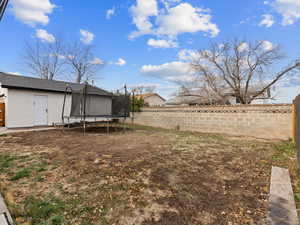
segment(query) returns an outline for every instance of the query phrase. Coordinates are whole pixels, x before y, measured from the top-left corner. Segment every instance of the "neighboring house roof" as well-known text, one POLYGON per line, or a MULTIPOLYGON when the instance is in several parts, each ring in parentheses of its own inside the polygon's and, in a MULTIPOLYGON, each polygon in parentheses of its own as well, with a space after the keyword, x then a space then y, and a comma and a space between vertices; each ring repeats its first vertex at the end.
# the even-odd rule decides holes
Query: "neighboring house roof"
POLYGON ((164 101, 167 101, 165 99, 156 93, 147 93, 145 94, 139 94, 135 96, 138 98, 145 99, 149 97, 156 96, 158 96, 160 98, 164 101))
MULTIPOLYGON (((264 87, 263 85, 259 86, 257 85, 255 86, 250 86, 248 89, 248 94, 249 96, 259 93, 264 87)), ((231 90, 233 89, 227 89, 224 94, 227 96, 231 96, 235 97, 237 95, 231 90)), ((268 89, 267 89, 261 94, 267 96, 264 98, 270 98, 271 92, 270 88, 268 89)), ((243 89, 242 87, 241 92, 245 91, 244 87, 243 89)))
MULTIPOLYGON (((17 75, 13 75, 0 72, 0 79, 1 87, 6 88, 27 89, 44 91, 59 92, 66 92, 66 87, 68 86, 74 91, 80 91, 84 88, 85 84, 80 84, 68 82, 41 79, 17 75)), ((110 93, 104 90, 94 86, 88 85, 88 90, 89 94, 94 95, 108 96, 112 96, 112 93, 110 93)), ((67 92, 71 92, 70 88, 69 90, 68 88, 67 92)))
POLYGON ((198 96, 179 96, 172 98, 168 100, 165 104, 168 105, 182 105, 186 104, 186 105, 207 104, 208 102, 205 98, 198 96))

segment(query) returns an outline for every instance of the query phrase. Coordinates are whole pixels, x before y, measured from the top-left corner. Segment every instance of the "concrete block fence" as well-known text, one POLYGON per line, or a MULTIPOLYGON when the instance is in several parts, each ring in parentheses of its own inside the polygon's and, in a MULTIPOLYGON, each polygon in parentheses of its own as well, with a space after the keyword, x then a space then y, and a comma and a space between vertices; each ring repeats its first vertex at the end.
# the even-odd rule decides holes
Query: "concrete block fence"
POLYGON ((255 105, 217 106, 208 106, 186 107, 169 107, 143 108, 142 112, 134 114, 136 124, 145 125, 170 129, 178 129, 185 131, 195 131, 207 133, 221 133, 233 135, 251 136, 260 138, 273 139, 285 139, 292 138, 293 134, 293 127, 292 104, 277 105, 255 105))

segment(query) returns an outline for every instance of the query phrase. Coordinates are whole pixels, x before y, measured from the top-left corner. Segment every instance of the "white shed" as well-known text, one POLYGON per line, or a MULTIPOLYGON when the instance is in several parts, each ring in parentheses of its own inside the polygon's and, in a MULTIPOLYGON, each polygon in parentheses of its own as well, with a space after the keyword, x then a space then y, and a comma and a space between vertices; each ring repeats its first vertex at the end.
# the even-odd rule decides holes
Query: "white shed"
MULTIPOLYGON (((68 86, 75 91, 83 90, 84 85, 80 84, 58 81, 45 80, 36 78, 0 73, 0 98, 1 96, 0 105, 0 125, 10 128, 32 127, 39 126, 50 126, 62 123, 62 109, 65 95, 66 95, 65 116, 70 115, 71 105, 71 95, 69 88, 66 93, 66 87, 68 86)), ((94 95, 103 102, 103 109, 100 116, 111 115, 112 111, 112 94, 102 89, 92 86, 93 95, 94 95)), ((96 120, 101 118, 94 117, 92 120, 96 120)), ((78 118, 74 120, 80 120, 78 118)))

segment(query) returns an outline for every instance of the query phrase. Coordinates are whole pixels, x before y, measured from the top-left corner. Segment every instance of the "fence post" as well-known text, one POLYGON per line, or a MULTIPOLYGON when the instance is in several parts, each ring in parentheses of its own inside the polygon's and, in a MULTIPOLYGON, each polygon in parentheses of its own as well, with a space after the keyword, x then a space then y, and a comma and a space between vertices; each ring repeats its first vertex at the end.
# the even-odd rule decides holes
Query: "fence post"
POLYGON ((297 157, 298 167, 300 170, 300 95, 298 95, 295 99, 293 103, 294 109, 294 120, 293 129, 295 130, 294 133, 294 137, 296 145, 297 157))
POLYGON ((292 139, 295 144, 296 142, 296 125, 297 121, 296 108, 295 104, 297 103, 293 102, 292 107, 292 139))

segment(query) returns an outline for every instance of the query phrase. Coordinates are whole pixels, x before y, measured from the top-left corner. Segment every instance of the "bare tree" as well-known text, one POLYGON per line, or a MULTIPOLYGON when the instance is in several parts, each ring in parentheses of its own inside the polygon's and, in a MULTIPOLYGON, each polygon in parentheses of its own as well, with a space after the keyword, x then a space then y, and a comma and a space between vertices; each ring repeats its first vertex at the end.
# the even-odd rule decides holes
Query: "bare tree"
POLYGON ((87 81, 91 81, 97 74, 99 70, 104 64, 102 60, 98 58, 95 58, 93 54, 93 47, 89 45, 85 45, 81 43, 77 42, 73 44, 72 44, 66 49, 65 54, 66 61, 69 66, 70 66, 71 72, 76 83, 79 83, 87 81))
POLYGON ((25 65, 29 72, 43 79, 53 80, 59 76, 62 76, 63 70, 64 61, 63 50, 63 44, 61 40, 57 39, 51 43, 45 42, 41 42, 37 40, 34 42, 26 42, 25 45, 24 54, 22 58, 25 65))
POLYGON ((275 46, 270 43, 265 41, 249 42, 234 40, 235 41, 225 42, 221 44, 212 44, 208 50, 201 50, 197 52, 191 61, 191 67, 196 72, 198 87, 202 95, 205 94, 209 98, 217 98, 224 102, 225 102, 226 96, 231 93, 243 104, 249 104, 254 100, 263 95, 270 90, 270 88, 283 78, 300 69, 300 60, 294 62, 279 72, 272 75, 272 69, 273 65, 283 58, 279 46, 275 46))
POLYGON ((145 92, 148 93, 154 93, 156 88, 156 86, 152 85, 147 86, 145 88, 145 92))
POLYGON ((133 90, 138 94, 153 93, 154 93, 154 92, 156 88, 156 86, 154 85, 137 85, 137 86, 130 88, 133 90))

